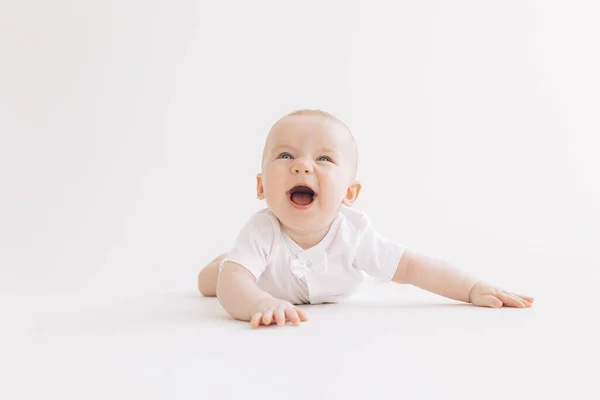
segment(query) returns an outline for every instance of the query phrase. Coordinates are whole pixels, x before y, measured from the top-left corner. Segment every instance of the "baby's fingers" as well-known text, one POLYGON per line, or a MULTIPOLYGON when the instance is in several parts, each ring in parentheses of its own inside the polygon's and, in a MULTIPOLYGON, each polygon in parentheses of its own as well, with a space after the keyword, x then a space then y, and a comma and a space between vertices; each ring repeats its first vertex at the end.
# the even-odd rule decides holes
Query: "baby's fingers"
POLYGON ((271 309, 267 309, 269 310, 264 311, 263 315, 262 322, 265 326, 267 326, 271 324, 273 315, 273 311, 271 309))
POLYGON ((285 312, 283 307, 279 307, 275 310, 274 315, 274 317, 276 322, 278 326, 281 326, 285 324, 286 320, 285 312))
POLYGON ((474 305, 490 307, 494 308, 498 308, 502 307, 503 303, 501 300, 496 297, 492 295, 481 295, 480 300, 474 305))
POLYGON ((285 313, 286 317, 292 324, 298 326, 301 322, 301 320, 299 316, 295 307, 289 307, 285 309, 285 313))
POLYGON ((534 302, 534 298, 527 296, 522 295, 512 292, 511 293, 511 294, 520 298, 520 299, 525 301, 529 303, 533 303, 534 302))
POLYGON ((510 294, 510 293, 505 292, 501 292, 496 294, 496 298, 497 296, 505 305, 515 307, 522 308, 526 308, 527 306, 521 299, 516 296, 510 294))
POLYGON ((308 318, 304 311, 298 308, 295 308, 295 309, 297 312, 298 316, 299 316, 301 321, 304 322, 308 321, 308 318))
POLYGON ((250 322, 252 327, 255 328, 257 328, 260 324, 263 314, 259 312, 253 315, 250 322))

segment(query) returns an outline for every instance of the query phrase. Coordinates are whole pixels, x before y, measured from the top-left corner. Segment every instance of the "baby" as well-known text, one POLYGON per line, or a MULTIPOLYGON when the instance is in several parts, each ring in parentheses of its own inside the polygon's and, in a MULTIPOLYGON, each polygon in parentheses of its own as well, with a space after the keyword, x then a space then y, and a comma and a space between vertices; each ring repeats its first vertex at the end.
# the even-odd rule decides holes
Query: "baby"
POLYGON ((293 305, 307 303, 315 304, 338 302, 355 292, 366 274, 380 280, 412 285, 448 298, 487 307, 530 307, 535 299, 498 288, 477 280, 445 262, 419 254, 376 233, 367 215, 350 207, 360 195, 361 185, 356 179, 357 161, 357 146, 351 133, 345 124, 330 114, 319 110, 300 110, 287 115, 275 123, 268 134, 262 156, 262 171, 257 176, 257 197, 266 201, 268 207, 254 214, 239 234, 232 250, 216 258, 199 272, 198 287, 203 296, 216 296, 224 308, 233 318, 250 322, 252 326, 291 323, 296 326, 307 320, 306 313, 293 305))

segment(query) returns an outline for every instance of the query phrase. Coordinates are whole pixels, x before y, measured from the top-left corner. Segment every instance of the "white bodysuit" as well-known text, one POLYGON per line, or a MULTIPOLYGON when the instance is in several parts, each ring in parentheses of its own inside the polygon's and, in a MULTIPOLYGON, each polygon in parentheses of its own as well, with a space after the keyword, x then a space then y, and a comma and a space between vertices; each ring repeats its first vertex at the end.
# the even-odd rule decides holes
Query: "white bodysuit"
POLYGON ((379 280, 390 281, 396 270, 405 247, 382 237, 373 228, 370 220, 364 213, 342 206, 329 231, 319 243, 305 251, 289 237, 281 228, 280 222, 269 209, 263 209, 252 216, 238 236, 235 245, 220 265, 221 269, 224 262, 235 262, 246 268, 256 277, 258 286, 275 297, 295 304, 336 302, 351 295, 363 281, 365 273, 379 280))

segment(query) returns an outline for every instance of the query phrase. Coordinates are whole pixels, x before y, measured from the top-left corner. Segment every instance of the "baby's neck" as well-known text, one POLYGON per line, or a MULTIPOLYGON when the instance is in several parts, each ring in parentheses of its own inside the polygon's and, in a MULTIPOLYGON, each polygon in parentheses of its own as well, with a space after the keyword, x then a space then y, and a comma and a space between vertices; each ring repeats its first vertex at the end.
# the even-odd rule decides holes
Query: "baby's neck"
POLYGON ((318 244, 327 234, 332 224, 330 223, 322 228, 315 231, 307 232, 297 232, 290 229, 282 225, 282 228, 287 235, 304 250, 308 249, 318 244))

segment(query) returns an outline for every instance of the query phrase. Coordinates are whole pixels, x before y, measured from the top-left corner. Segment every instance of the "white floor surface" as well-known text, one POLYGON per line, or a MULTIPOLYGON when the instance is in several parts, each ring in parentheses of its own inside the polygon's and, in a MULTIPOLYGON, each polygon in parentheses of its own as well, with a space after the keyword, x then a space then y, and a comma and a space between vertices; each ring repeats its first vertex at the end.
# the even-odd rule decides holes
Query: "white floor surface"
POLYGON ((299 327, 271 327, 252 330, 247 324, 231 320, 214 298, 203 298, 193 290, 193 276, 190 287, 171 291, 122 294, 74 293, 27 296, 3 293, 4 323, 1 342, 0 377, 2 399, 226 399, 250 398, 273 399, 543 399, 600 399, 600 383, 598 311, 594 283, 584 279, 576 286, 577 276, 567 279, 557 274, 538 279, 526 278, 517 287, 529 286, 537 301, 532 309, 486 309, 455 303, 412 287, 367 282, 363 290, 345 304, 304 306, 311 320, 299 327))

